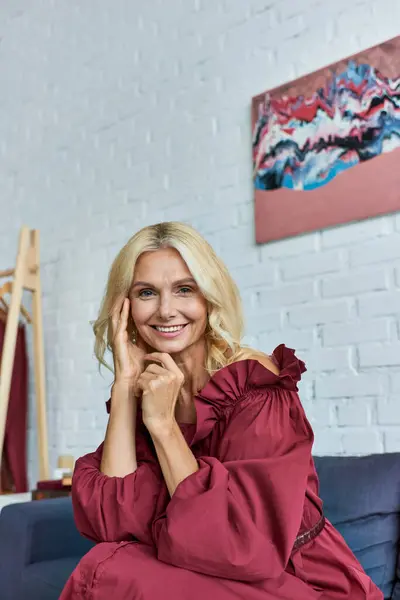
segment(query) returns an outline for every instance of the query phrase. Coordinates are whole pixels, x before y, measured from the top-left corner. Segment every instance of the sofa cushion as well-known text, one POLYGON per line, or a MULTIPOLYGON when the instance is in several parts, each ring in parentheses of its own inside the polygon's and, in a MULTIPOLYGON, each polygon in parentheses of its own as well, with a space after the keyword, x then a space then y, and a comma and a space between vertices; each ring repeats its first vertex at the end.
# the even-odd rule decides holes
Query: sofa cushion
POLYGON ((94 543, 80 535, 74 523, 73 511, 71 498, 64 497, 47 500, 35 501, 23 506, 19 505, 21 509, 21 516, 27 523, 30 533, 29 562, 33 563, 74 556, 79 554, 83 555, 93 547, 94 543))
POLYGON ((400 552, 399 552, 397 560, 396 578, 396 582, 394 590, 392 597, 392 600, 400 600, 400 552))
POLYGON ((78 556, 76 557, 60 558, 55 560, 45 561, 28 565, 23 571, 21 588, 22 592, 22 598, 28 598, 44 600, 53 600, 59 597, 68 578, 82 557, 78 556))
POLYGON ((340 532, 368 574, 383 592, 385 598, 391 598, 396 579, 397 545, 398 545, 400 514, 400 453, 354 457, 315 457, 315 463, 320 481, 320 495, 324 502, 324 514, 340 532))

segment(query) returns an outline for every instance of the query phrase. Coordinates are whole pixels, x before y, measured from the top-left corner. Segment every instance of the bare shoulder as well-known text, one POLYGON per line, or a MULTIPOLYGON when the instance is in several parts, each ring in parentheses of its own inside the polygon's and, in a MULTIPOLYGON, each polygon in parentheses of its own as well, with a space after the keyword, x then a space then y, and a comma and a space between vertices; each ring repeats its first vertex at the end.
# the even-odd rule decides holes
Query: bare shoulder
POLYGON ((277 365, 273 359, 265 353, 255 350, 251 348, 243 348, 238 359, 239 360, 256 360, 266 368, 276 375, 279 375, 280 371, 277 365))

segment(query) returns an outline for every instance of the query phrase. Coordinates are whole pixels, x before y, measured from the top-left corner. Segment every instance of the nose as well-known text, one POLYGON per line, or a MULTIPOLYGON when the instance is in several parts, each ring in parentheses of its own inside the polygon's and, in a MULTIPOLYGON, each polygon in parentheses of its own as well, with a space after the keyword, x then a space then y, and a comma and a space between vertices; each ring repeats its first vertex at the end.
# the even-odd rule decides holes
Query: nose
POLYGON ((176 310, 174 306, 173 297, 170 293, 163 293, 160 295, 159 314, 161 319, 166 321, 170 319, 175 316, 176 310))

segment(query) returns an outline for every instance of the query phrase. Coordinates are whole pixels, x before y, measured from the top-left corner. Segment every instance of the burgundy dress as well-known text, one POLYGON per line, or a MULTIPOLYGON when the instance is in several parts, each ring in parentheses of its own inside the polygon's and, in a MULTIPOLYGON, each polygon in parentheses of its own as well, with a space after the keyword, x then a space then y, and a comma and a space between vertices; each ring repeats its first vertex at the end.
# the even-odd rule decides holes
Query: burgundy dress
POLYGON ((181 430, 198 461, 199 470, 182 481, 170 499, 149 435, 139 416, 137 427, 137 470, 123 478, 105 476, 99 470, 102 448, 78 460, 73 479, 73 502, 77 526, 82 534, 99 543, 82 559, 66 584, 60 599, 121 600, 230 600, 234 598, 248 600, 383 600, 383 595, 367 576, 341 536, 328 521, 317 536, 298 546, 296 539, 321 521, 322 503, 318 495, 318 482, 311 454, 313 434, 297 394, 297 384, 305 368, 292 351, 281 344, 273 353, 281 374, 275 375, 255 360, 243 360, 223 368, 214 375, 196 398, 197 425, 181 425, 181 430))

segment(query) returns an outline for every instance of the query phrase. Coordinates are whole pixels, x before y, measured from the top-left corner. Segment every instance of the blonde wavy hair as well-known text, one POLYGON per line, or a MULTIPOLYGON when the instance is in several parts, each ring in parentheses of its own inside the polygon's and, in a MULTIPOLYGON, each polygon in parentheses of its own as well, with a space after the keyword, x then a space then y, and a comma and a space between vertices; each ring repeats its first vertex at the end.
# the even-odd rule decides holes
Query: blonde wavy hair
MULTIPOLYGON (((112 264, 97 320, 93 324, 95 339, 94 352, 99 362, 99 366, 103 365, 112 370, 103 358, 107 348, 112 353, 110 320, 112 312, 119 299, 128 296, 132 284, 136 262, 142 253, 167 248, 175 248, 184 260, 207 302, 208 312, 208 323, 206 331, 206 361, 205 368, 210 375, 221 368, 241 358, 244 351, 241 342, 244 327, 242 306, 239 291, 227 268, 207 241, 191 226, 178 222, 164 222, 145 227, 132 236, 118 254, 112 264)), ((128 333, 131 339, 135 337, 134 323, 130 318, 128 326, 128 333)))

